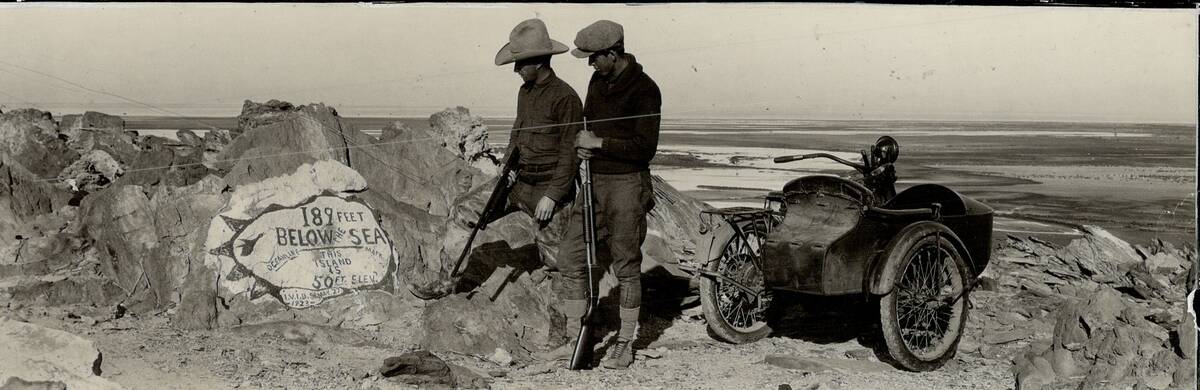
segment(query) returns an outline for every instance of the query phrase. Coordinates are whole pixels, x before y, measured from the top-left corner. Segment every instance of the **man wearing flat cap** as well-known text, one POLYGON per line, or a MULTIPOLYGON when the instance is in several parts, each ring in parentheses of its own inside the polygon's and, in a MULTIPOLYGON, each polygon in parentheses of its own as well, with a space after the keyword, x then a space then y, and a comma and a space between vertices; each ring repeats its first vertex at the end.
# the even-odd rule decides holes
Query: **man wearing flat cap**
MULTIPOLYGON (((647 215, 654 206, 654 195, 649 165, 656 152, 659 135, 661 95, 658 87, 632 55, 624 52, 623 26, 611 21, 601 20, 586 27, 577 34, 574 42, 577 47, 571 54, 579 58, 586 58, 595 71, 590 80, 583 110, 589 129, 577 133, 576 146, 580 158, 590 159, 593 176, 595 221, 599 241, 606 242, 612 257, 611 269, 619 281, 620 297, 619 310, 620 326, 616 344, 610 347, 603 364, 607 368, 625 369, 633 362, 633 344, 639 319, 641 299, 641 246, 647 234, 647 215)), ((565 288, 568 300, 583 299, 587 286, 581 207, 573 210, 558 256, 564 281, 575 288, 565 288)))
POLYGON ((496 55, 495 64, 500 66, 515 62, 513 69, 523 81, 517 93, 517 113, 506 154, 510 156, 514 148, 520 148, 516 182, 509 196, 509 206, 504 214, 521 209, 538 223, 534 236, 543 260, 552 258, 549 246, 562 234, 567 217, 559 212, 572 202, 574 194, 574 180, 579 162, 573 145, 582 120, 582 106, 580 98, 573 88, 557 77, 550 65, 552 56, 566 52, 569 48, 561 42, 550 39, 544 22, 538 19, 528 19, 519 24, 511 31, 509 43, 503 46, 496 55))

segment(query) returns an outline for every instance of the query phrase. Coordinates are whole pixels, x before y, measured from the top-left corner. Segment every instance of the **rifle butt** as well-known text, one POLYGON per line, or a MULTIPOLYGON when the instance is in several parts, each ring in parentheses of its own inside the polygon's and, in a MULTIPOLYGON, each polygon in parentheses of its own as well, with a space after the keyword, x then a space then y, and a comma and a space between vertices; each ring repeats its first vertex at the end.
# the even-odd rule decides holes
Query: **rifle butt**
POLYGON ((583 369, 587 361, 591 356, 591 349, 590 312, 583 320, 572 357, 570 363, 570 369, 575 370, 583 369))

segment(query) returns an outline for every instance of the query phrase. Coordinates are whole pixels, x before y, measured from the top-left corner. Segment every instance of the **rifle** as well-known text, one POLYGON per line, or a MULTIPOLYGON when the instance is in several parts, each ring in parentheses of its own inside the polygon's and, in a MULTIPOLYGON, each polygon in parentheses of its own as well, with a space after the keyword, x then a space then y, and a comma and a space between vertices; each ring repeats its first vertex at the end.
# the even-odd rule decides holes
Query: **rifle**
MULTIPOLYGON (((588 299, 587 308, 583 317, 576 345, 571 359, 569 369, 577 370, 582 368, 583 360, 590 347, 590 327, 595 306, 597 305, 595 292, 593 290, 593 268, 596 262, 596 240, 593 189, 592 177, 589 160, 583 159, 580 168, 584 231, 584 238, 586 249, 586 254, 588 285, 588 299)), ((585 132, 587 128, 585 117, 583 125, 585 132)))
POLYGON ((471 251, 473 242, 479 231, 485 229, 488 224, 502 217, 507 205, 507 200, 515 181, 509 176, 512 172, 516 171, 519 159, 520 149, 514 146, 510 154, 506 159, 502 172, 481 214, 477 223, 471 224, 472 230, 463 251, 458 258, 450 275, 452 279, 457 276, 460 267, 471 251))

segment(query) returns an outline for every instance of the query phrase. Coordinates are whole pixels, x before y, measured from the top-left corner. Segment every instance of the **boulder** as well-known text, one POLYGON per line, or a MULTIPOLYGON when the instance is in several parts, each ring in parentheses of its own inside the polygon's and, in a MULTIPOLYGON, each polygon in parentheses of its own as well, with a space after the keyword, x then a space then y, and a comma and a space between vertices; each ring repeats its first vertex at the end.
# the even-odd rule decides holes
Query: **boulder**
POLYGON ((204 148, 204 140, 194 132, 192 130, 184 129, 176 130, 176 137, 179 143, 194 148, 204 148))
POLYGON ((1047 388, 1055 388, 1051 384, 1055 382, 1057 378, 1049 361, 1039 355, 1026 362, 1021 362, 1014 366, 1015 373, 1017 383, 1016 388, 1024 390, 1028 389, 1033 390, 1047 388))
POLYGON ((50 113, 32 109, 13 110, 0 116, 0 156, 15 164, 21 165, 35 177, 42 179, 55 177, 61 170, 79 158, 79 153, 69 148, 66 141, 60 135, 50 113))
POLYGON ((430 125, 434 133, 442 137, 442 146, 448 149, 456 156, 470 163, 474 163, 482 159, 494 164, 497 160, 487 143, 488 131, 487 127, 483 122, 482 117, 471 115, 468 109, 460 106, 453 109, 447 109, 430 116, 430 125))
POLYGON ((71 149, 81 154, 85 154, 93 150, 103 150, 121 163, 128 164, 138 155, 140 148, 137 144, 137 132, 125 131, 124 120, 120 117, 97 112, 88 111, 82 115, 69 115, 64 117, 59 127, 60 133, 67 138, 67 143, 71 149))
POLYGON ((1195 361, 1197 357, 1197 328, 1193 314, 1189 312, 1185 314, 1184 318, 1180 321, 1174 331, 1179 342, 1179 347, 1180 357, 1191 361, 1195 361))
POLYGON ((647 237, 642 249, 646 259, 643 263, 643 272, 660 266, 673 275, 681 277, 688 277, 676 266, 682 261, 691 261, 696 250, 694 241, 698 234, 701 223, 700 211, 710 208, 706 204, 683 194, 660 177, 652 176, 655 205, 648 216, 647 227, 647 237))
POLYGON ((29 236, 28 225, 41 216, 47 215, 72 203, 72 193, 66 185, 53 183, 37 176, 19 163, 6 156, 0 156, 0 247, 4 247, 15 242, 17 236, 29 236))
POLYGON ((288 102, 272 99, 265 103, 259 103, 245 100, 243 104, 242 110, 238 117, 238 126, 232 135, 234 137, 254 128, 277 122, 288 116, 288 114, 299 110, 301 108, 295 106, 288 102))
POLYGON ((23 381, 38 381, 61 382, 69 388, 106 389, 121 389, 119 385, 101 377, 101 355, 92 342, 69 333, 11 319, 0 317, 0 349, 5 351, 0 357, 0 383, 13 383, 12 378, 17 378, 23 381))
MULTIPOLYGON (((347 326, 371 326, 387 320, 397 298, 391 295, 402 276, 397 276, 396 265, 400 256, 417 258, 413 253, 399 252, 416 246, 393 244, 392 238, 407 237, 408 231, 388 231, 387 217, 377 212, 369 198, 365 200, 354 195, 366 190, 366 182, 357 172, 335 161, 323 160, 302 165, 293 173, 235 187, 220 211, 208 223, 205 241, 204 266, 196 276, 206 285, 211 281, 216 287, 216 292, 200 291, 197 309, 188 312, 211 313, 212 293, 226 304, 218 306, 216 325, 232 325, 269 319, 288 318, 347 326), (380 294, 377 299, 362 299, 380 294)), ((213 320, 202 316, 188 323, 211 326, 213 320)), ((184 295, 185 302, 194 299, 184 295)))
POLYGON ((217 169, 228 172, 224 177, 229 186, 234 187, 292 173, 300 165, 320 160, 332 160, 350 166, 346 141, 341 131, 341 120, 331 108, 315 103, 284 112, 273 112, 268 116, 270 120, 263 119, 254 121, 257 125, 234 139, 217 157, 217 169))
POLYGON ((79 116, 73 126, 79 128, 125 131, 125 122, 122 117, 91 111, 87 111, 83 115, 79 116))
POLYGON ((69 223, 76 218, 76 207, 64 206, 53 213, 40 215, 23 221, 3 236, 14 241, 0 240, 6 244, 0 246, 0 273, 0 278, 13 277, 24 277, 30 280, 53 274, 57 271, 66 269, 79 262, 90 246, 90 241, 80 238, 72 231, 69 223))
POLYGON ((124 161, 130 167, 123 183, 148 187, 160 185, 179 187, 190 185, 214 172, 203 164, 203 150, 185 145, 174 143, 165 138, 151 136, 141 139, 140 146, 141 150, 136 156, 124 161))
POLYGON ((433 147, 443 141, 443 137, 431 128, 414 130, 396 122, 385 127, 383 135, 379 140, 360 132, 353 132, 348 138, 348 142, 356 147, 350 151, 351 166, 368 178, 373 190, 382 191, 389 194, 397 200, 420 208, 435 216, 448 217, 461 196, 471 196, 477 191, 490 192, 492 186, 480 187, 499 172, 496 164, 485 160, 476 160, 477 165, 490 166, 489 172, 476 168, 447 148, 433 147))
POLYGON ((201 143, 203 148, 202 159, 204 164, 210 168, 216 168, 216 162, 219 157, 221 152, 232 140, 232 135, 230 131, 225 129, 214 129, 205 133, 201 143))
POLYGON ((119 163, 103 150, 91 150, 63 170, 58 175, 58 180, 70 186, 73 191, 95 192, 104 188, 123 174, 124 170, 119 163))
POLYGON ((80 209, 77 229, 80 237, 88 239, 95 248, 102 273, 133 299, 129 306, 137 312, 178 303, 180 298, 178 292, 189 269, 202 262, 196 253, 207 230, 207 223, 228 196, 221 194, 225 184, 216 176, 210 176, 187 187, 145 186, 118 184, 86 197, 80 209))
POLYGON ((99 251, 100 268, 104 275, 112 280, 128 294, 133 294, 141 286, 145 286, 146 264, 158 240, 154 225, 154 215, 149 199, 141 186, 129 185, 117 185, 85 198, 80 210, 81 233, 92 240, 99 251))
POLYGON ((448 350, 482 357, 491 356, 497 349, 510 350, 512 361, 525 362, 530 359, 529 351, 538 351, 560 344, 567 336, 565 330, 565 317, 555 309, 561 301, 553 290, 551 279, 545 277, 544 271, 505 267, 494 268, 487 281, 468 293, 458 294, 431 302, 423 311, 421 340, 424 347, 435 350, 448 350), (540 281, 536 281, 538 273, 542 273, 540 281))
POLYGON ((229 198, 229 194, 224 193, 225 184, 220 178, 210 175, 191 185, 180 187, 157 186, 150 196, 149 206, 153 213, 154 227, 157 239, 156 245, 152 248, 146 270, 154 301, 154 307, 162 307, 180 303, 185 290, 186 280, 195 270, 204 266, 204 244, 208 230, 208 223, 229 198))
POLYGON ((1059 251, 1057 256, 1077 267, 1077 271, 1086 276, 1094 279, 1108 277, 1120 277, 1128 266, 1140 263, 1142 259, 1131 245, 1101 228, 1094 226, 1083 226, 1085 234, 1083 239, 1073 240, 1070 244, 1059 251))
POLYGON ((1107 286, 1101 286, 1098 290, 1088 293, 1088 298, 1067 302, 1059 312, 1050 348, 1035 349, 1031 346, 1026 353, 1028 357, 1018 364, 1018 375, 1024 372, 1029 381, 1044 382, 1046 371, 1028 366, 1041 358, 1050 364, 1052 376, 1048 383, 1061 383, 1083 375, 1083 388, 1091 388, 1105 382, 1117 383, 1128 377, 1156 377, 1156 384, 1162 382, 1162 377, 1173 373, 1176 365, 1169 359, 1177 359, 1162 352, 1170 352, 1168 338, 1164 330, 1144 319, 1145 314, 1123 294, 1107 286))

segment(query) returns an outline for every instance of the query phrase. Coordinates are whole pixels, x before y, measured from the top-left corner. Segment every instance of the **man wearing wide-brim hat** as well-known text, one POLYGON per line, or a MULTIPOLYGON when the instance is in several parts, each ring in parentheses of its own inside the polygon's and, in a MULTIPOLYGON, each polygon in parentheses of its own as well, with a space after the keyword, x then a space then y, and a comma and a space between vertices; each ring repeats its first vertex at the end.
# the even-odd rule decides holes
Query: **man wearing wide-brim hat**
MULTIPOLYGON (((540 19, 529 19, 520 23, 511 31, 508 42, 496 53, 495 64, 499 66, 514 63, 514 70, 523 81, 517 93, 517 111, 506 155, 512 155, 513 148, 520 148, 517 180, 509 196, 509 207, 503 215, 518 209, 525 212, 537 222, 537 231, 533 233, 544 262, 554 258, 551 246, 561 236, 567 216, 562 210, 569 210, 574 197, 574 180, 579 162, 574 146, 576 135, 581 127, 582 117, 582 101, 573 88, 557 77, 551 66, 551 56, 567 52, 569 47, 560 42, 550 39, 546 25, 540 19)), ((576 302, 567 302, 561 311, 582 318, 587 302, 580 300, 576 302)), ((568 334, 577 335, 579 327, 568 328, 568 334)), ((547 264, 554 268, 557 264, 547 264)))
MULTIPOLYGON (((583 112, 588 122, 588 130, 579 132, 576 141, 579 157, 589 159, 593 178, 596 230, 607 233, 607 242, 612 258, 611 268, 619 281, 620 295, 620 326, 617 341, 610 349, 603 363, 606 368, 627 368, 633 361, 633 344, 639 319, 641 298, 641 246, 647 234, 647 215, 654 206, 654 195, 649 165, 656 152, 659 135, 661 96, 659 88, 631 54, 625 53, 623 27, 612 21, 600 20, 579 31, 574 42, 577 47, 571 54, 584 59, 596 70, 590 79, 583 112)), ((561 245, 558 257, 564 280, 574 286, 563 291, 580 291, 580 297, 586 286, 584 257, 586 249, 583 239, 581 212, 576 208, 572 215, 561 245)))

